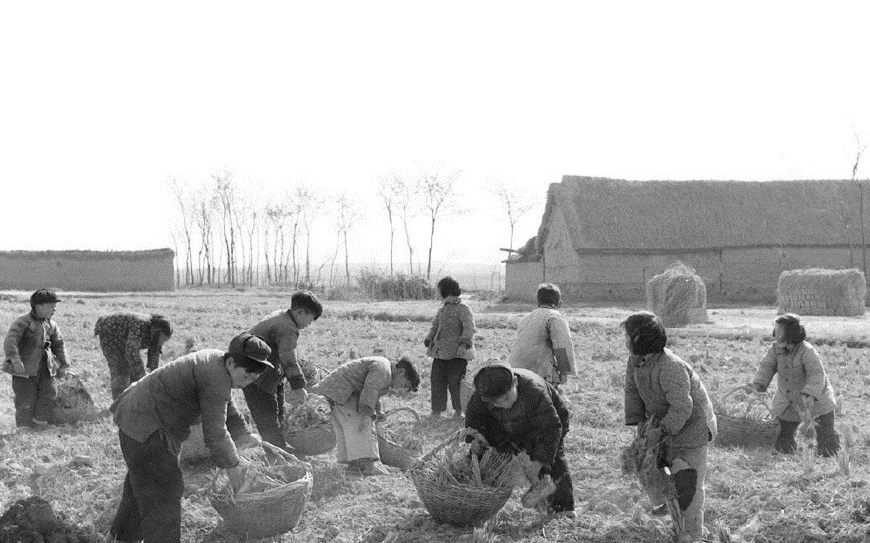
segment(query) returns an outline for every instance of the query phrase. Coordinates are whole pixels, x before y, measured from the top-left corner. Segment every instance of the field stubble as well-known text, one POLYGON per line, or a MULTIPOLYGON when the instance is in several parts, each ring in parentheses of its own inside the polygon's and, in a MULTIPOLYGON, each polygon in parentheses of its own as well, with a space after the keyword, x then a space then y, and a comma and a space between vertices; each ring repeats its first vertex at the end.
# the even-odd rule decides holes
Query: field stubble
MULTIPOLYGON (((295 531, 266 541, 366 542, 397 541, 543 541, 666 542, 670 537, 667 523, 646 513, 650 506, 635 480, 620 474, 620 450, 632 440, 633 430, 622 426, 622 383, 626 355, 618 322, 632 310, 618 307, 568 307, 580 373, 564 389, 572 414, 572 428, 566 439, 566 451, 574 479, 578 518, 545 519, 519 505, 519 490, 497 516, 477 530, 453 528, 431 521, 409 480, 393 467, 389 476, 365 478, 347 476, 331 454, 307 458, 314 465, 314 488, 307 509, 295 531)), ((714 539, 727 531, 734 541, 756 542, 865 541, 870 539, 870 490, 867 486, 869 433, 858 421, 870 419, 870 362, 866 318, 812 317, 805 319, 811 340, 817 343, 842 406, 837 423, 854 426, 855 440, 850 477, 842 476, 835 459, 816 459, 813 471, 805 474, 800 458, 777 455, 768 450, 752 451, 711 448, 708 463, 706 523, 714 539)), ((117 506, 125 469, 111 419, 41 431, 13 431, 11 387, 7 378, 0 390, 0 445, 0 508, 34 493, 46 498, 72 522, 96 534, 105 532, 117 506)), ((190 346, 224 348, 230 338, 268 313, 289 304, 288 298, 253 294, 180 296, 67 296, 55 316, 66 337, 72 364, 101 409, 109 404, 108 371, 92 332, 96 317, 114 311, 156 312, 170 317, 176 332, 164 348, 164 360, 170 360, 190 346)), ((406 405, 428 415, 429 369, 422 344, 438 302, 397 303, 327 303, 324 316, 301 335, 300 355, 329 370, 355 356, 411 354, 423 376, 421 391, 411 398, 386 398, 385 409, 406 405)), ((773 308, 712 308, 708 323, 671 331, 673 351, 691 362, 714 395, 749 380, 765 348, 775 313, 773 308)), ((186 488, 183 500, 183 541, 236 543, 239 539, 225 530, 207 498, 212 471, 206 464, 185 469, 186 488)), ((475 341, 480 358, 506 356, 517 321, 530 306, 504 306, 472 301, 479 328, 475 341)), ((26 294, 0 296, 0 327, 7 329, 13 318, 27 310, 26 294)), ((429 449, 460 424, 448 419, 424 424, 424 451, 429 449)))

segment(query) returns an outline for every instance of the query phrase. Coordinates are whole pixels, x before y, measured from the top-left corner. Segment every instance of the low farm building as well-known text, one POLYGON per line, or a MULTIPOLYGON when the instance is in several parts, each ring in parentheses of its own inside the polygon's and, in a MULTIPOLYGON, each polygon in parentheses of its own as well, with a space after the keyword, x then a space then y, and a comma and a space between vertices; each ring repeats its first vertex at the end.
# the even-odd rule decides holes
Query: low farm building
POLYGON ((0 251, 0 289, 17 290, 35 290, 39 288, 51 288, 70 291, 166 291, 174 290, 174 252, 169 248, 140 251, 90 251, 78 250, 56 251, 0 251))
POLYGON ((550 184, 544 215, 536 236, 506 262, 506 295, 516 299, 534 300, 537 285, 544 281, 558 283, 567 301, 631 301, 643 303, 646 282, 678 260, 693 268, 706 285, 708 301, 775 303, 778 278, 784 270, 814 268, 863 268, 867 259, 863 243, 870 235, 870 209, 865 204, 870 181, 827 180, 759 181, 631 181, 592 177, 564 176, 561 183, 550 184))

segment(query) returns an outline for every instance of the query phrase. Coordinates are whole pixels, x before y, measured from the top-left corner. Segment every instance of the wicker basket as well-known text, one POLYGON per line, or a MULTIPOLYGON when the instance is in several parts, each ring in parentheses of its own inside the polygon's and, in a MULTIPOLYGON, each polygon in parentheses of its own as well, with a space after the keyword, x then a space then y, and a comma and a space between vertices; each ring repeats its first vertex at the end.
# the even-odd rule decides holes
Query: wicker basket
MULTIPOLYGON (((277 454, 291 464, 298 464, 305 475, 296 481, 257 494, 244 494, 233 497, 212 494, 210 501, 215 510, 221 515, 228 529, 247 538, 259 539, 290 531, 295 527, 304 511, 312 486, 312 475, 308 465, 301 462, 291 455, 266 442, 262 442, 263 447, 277 454)), ((212 482, 214 487, 215 478, 212 482)))
POLYGON ((431 460, 435 454, 448 445, 457 443, 458 438, 462 435, 460 430, 423 457, 407 472, 425 508, 436 521, 457 526, 469 526, 481 524, 496 514, 505 504, 512 494, 513 484, 495 487, 484 487, 467 484, 439 484, 433 475, 435 469, 431 460))
POLYGON ((720 408, 716 410, 718 434, 714 444, 724 447, 761 448, 772 448, 779 431, 779 424, 771 418, 765 419, 757 419, 731 415, 722 411, 722 407, 737 392, 744 389, 741 385, 728 391, 720 400, 720 408))
MULTIPOLYGON (((297 454, 304 456, 312 456, 326 453, 332 450, 336 445, 336 437, 334 428, 330 417, 322 422, 318 419, 308 422, 311 426, 292 429, 291 421, 292 413, 288 413, 282 426, 282 432, 286 443, 292 447, 297 454)), ((320 395, 310 394, 303 404, 310 407, 321 401, 323 406, 327 406, 327 400, 320 395)))
POLYGON ((284 434, 286 443, 293 448, 296 453, 303 456, 311 456, 323 454, 332 450, 336 445, 336 436, 332 424, 324 424, 306 428, 295 432, 289 432, 284 434))
POLYGON ((422 423, 419 415, 413 408, 401 407, 385 412, 379 420, 377 431, 380 460, 384 464, 406 470, 413 466, 417 461, 422 451, 422 423), (410 435, 404 436, 407 442, 413 442, 412 446, 403 446, 395 441, 387 434, 384 421, 402 412, 411 414, 414 420, 410 435))

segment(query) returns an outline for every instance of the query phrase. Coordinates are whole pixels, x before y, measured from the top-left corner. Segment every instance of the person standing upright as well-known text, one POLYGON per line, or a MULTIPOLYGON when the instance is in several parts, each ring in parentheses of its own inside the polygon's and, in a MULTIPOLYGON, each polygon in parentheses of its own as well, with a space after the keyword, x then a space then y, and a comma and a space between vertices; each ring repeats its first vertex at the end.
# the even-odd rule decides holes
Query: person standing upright
POLYGON ((555 386, 566 383, 569 375, 575 375, 575 356, 568 322, 558 309, 561 304, 561 291, 557 285, 550 283, 544 283, 538 286, 537 295, 538 308, 523 317, 518 324, 516 338, 507 361, 511 367, 531 370, 555 386))
POLYGON ((52 290, 39 289, 30 296, 31 311, 17 318, 10 327, 4 341, 5 360, 2 371, 12 374, 16 427, 30 427, 51 422, 57 394, 55 376, 63 377, 69 368, 69 364, 62 334, 52 317, 60 300, 52 290))
POLYGON ((433 320, 430 330, 424 341, 427 351, 427 355, 433 358, 431 374, 431 418, 437 420, 446 409, 448 390, 450 394, 455 418, 462 417, 462 407, 460 399, 460 384, 466 372, 468 362, 474 359, 475 354, 473 342, 475 331, 474 317, 469 306, 460 299, 461 291, 458 283, 449 275, 438 281, 437 286, 444 301, 433 320))

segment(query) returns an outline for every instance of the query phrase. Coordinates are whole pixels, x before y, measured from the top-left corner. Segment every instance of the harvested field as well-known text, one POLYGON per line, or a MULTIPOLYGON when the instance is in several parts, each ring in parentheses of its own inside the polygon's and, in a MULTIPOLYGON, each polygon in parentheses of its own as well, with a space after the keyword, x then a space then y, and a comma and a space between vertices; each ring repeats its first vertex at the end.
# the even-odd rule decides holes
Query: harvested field
MULTIPOLYGON (((424 508, 410 480, 396 468, 388 468, 392 475, 364 478, 347 475, 335 464, 333 452, 305 459, 312 464, 313 490, 305 512, 292 533, 262 541, 336 543, 517 541, 667 542, 671 532, 665 521, 647 514, 649 504, 635 477, 621 475, 620 451, 633 440, 633 430, 622 425, 622 380, 626 355, 618 323, 636 307, 569 307, 563 308, 574 334, 579 374, 563 388, 572 413, 572 428, 566 439, 566 454, 573 475, 578 518, 546 519, 519 504, 524 488, 517 488, 503 510, 481 528, 458 528, 434 522, 424 508)), ((811 341, 817 344, 836 392, 843 400, 837 423, 855 426, 850 476, 842 475, 836 459, 815 459, 813 472, 805 472, 799 457, 780 456, 768 450, 710 449, 707 484, 707 526, 714 534, 729 532, 733 541, 782 543, 796 541, 859 542, 870 538, 869 431, 863 423, 870 417, 870 322, 862 317, 808 317, 803 319, 811 341)), ((109 418, 46 430, 13 432, 11 385, 7 377, 0 388, 0 508, 34 494, 42 497, 89 536, 106 532, 119 500, 124 471, 115 427, 109 418)), ((160 312, 172 319, 176 332, 164 348, 165 361, 181 354, 192 337, 199 346, 225 348, 230 338, 273 310, 290 304, 286 294, 182 291, 172 296, 66 295, 55 316, 66 338, 72 364, 101 411, 110 404, 108 369, 91 331, 97 316, 114 311, 160 312)), ((422 370, 421 390, 409 398, 386 397, 384 409, 407 405, 424 415, 429 413, 429 365, 425 363, 422 342, 439 301, 398 303, 326 302, 324 316, 301 334, 299 355, 329 370, 347 359, 372 354, 394 357, 407 351, 422 370)), ((749 380, 766 347, 776 311, 774 307, 708 308, 708 322, 671 330, 673 351, 693 364, 709 390, 722 392, 749 380)), ((186 488, 183 503, 183 541, 233 543, 242 541, 225 528, 208 500, 211 469, 205 464, 185 468, 186 488)), ((502 306, 471 300, 480 331, 475 339, 479 359, 506 356, 517 320, 532 306, 502 306)), ((14 318, 27 310, 27 292, 0 295, 0 325, 5 329, 14 318)), ((424 452, 460 426, 450 419, 423 423, 424 452)), ((241 409, 245 402, 236 391, 241 409)))

